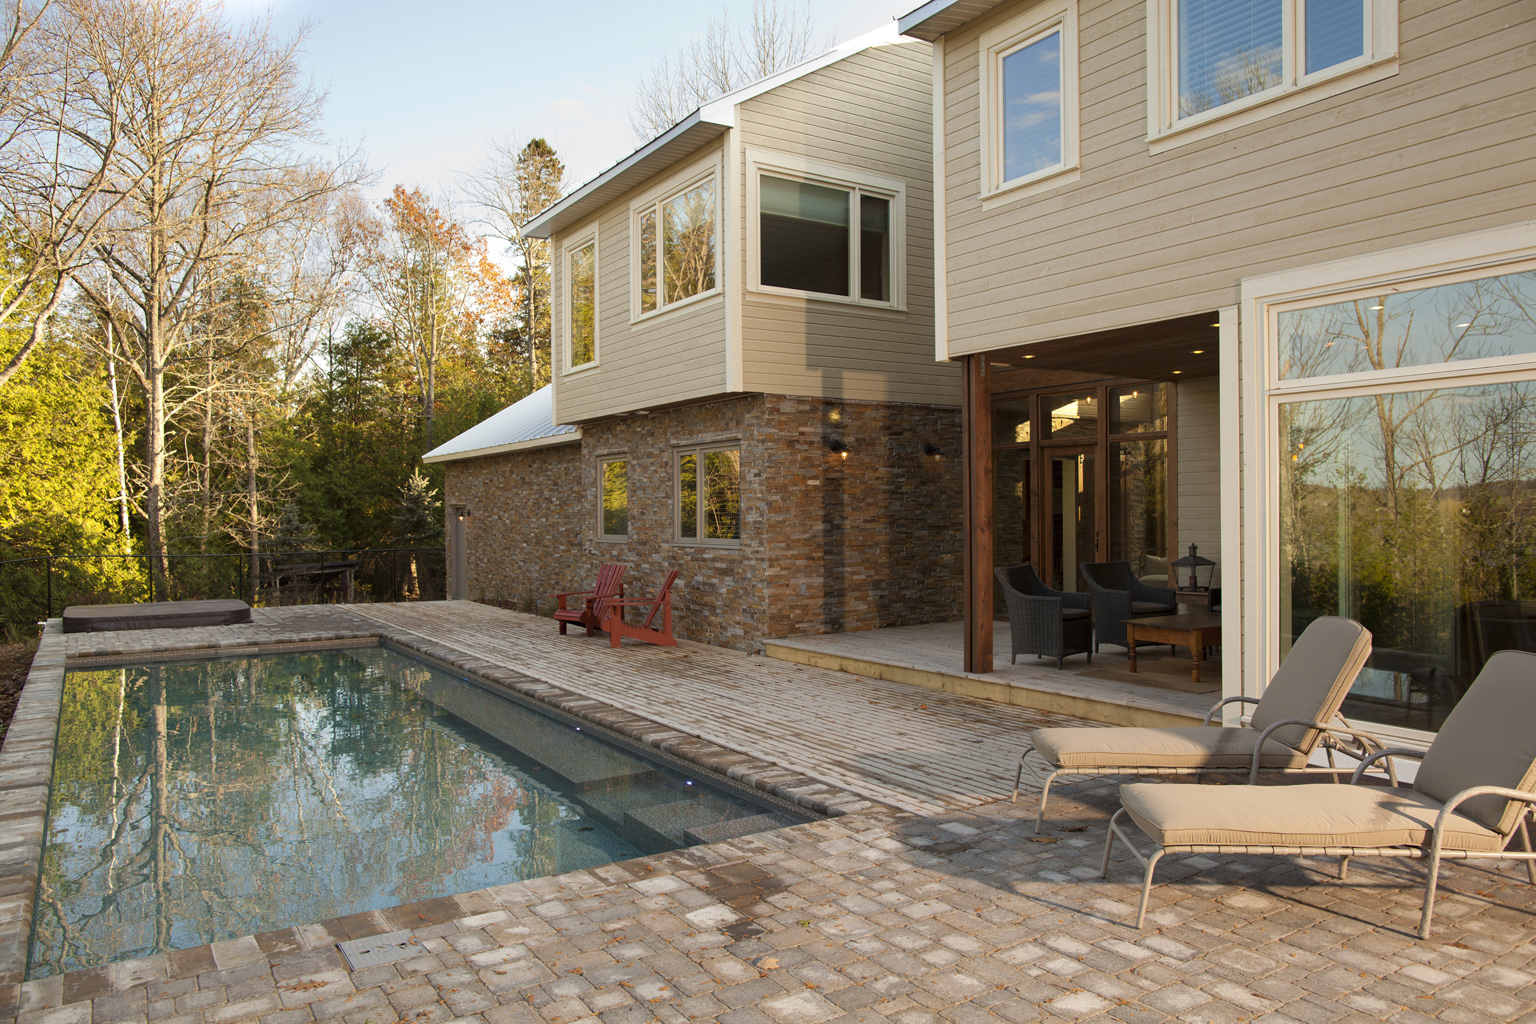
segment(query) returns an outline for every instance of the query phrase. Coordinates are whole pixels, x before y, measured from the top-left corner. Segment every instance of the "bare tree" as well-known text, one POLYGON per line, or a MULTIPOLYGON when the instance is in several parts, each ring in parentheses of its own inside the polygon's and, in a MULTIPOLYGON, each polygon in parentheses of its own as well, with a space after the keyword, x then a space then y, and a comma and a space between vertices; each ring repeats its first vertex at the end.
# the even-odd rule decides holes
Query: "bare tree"
MULTIPOLYGON (((249 295, 233 283, 253 277, 262 238, 309 215, 317 203, 363 182, 366 174, 355 157, 326 160, 300 154, 300 147, 321 141, 316 133, 323 97, 302 76, 297 53, 304 33, 289 41, 273 38, 269 19, 231 26, 218 8, 153 0, 93 0, 71 11, 71 38, 92 73, 113 79, 121 93, 113 164, 118 176, 134 182, 106 224, 110 233, 94 247, 122 301, 114 302, 131 376, 143 394, 145 422, 143 455, 147 549, 162 580, 168 578, 164 524, 168 422, 201 392, 196 374, 180 375, 178 364, 203 356, 195 321, 216 315, 219 305, 247 300, 249 295)), ((83 124, 106 122, 105 98, 84 97, 83 124)), ((91 275, 79 283, 97 308, 109 308, 91 275)))
POLYGON ((534 216, 559 200, 565 188, 565 169, 554 149, 543 138, 535 138, 520 147, 508 139, 490 141, 487 161, 465 183, 466 192, 484 212, 483 223, 508 246, 518 263, 519 318, 523 321, 520 332, 527 349, 530 388, 538 388, 547 378, 551 364, 547 355, 540 366, 540 354, 550 352, 549 317, 550 257, 549 242, 523 234, 523 229, 534 216))
POLYGON ((95 66, 82 54, 76 30, 90 0, 14 0, 4 12, 4 41, 0 48, 0 215, 8 224, 0 306, 0 326, 21 326, 27 319, 26 339, 0 373, 0 387, 10 380, 44 339, 51 318, 68 293, 67 282, 90 260, 111 215, 137 180, 115 164, 125 94, 119 69, 95 66))
POLYGON ((763 78, 801 63, 831 46, 831 36, 817 33, 808 0, 799 5, 787 0, 754 0, 747 31, 733 32, 725 10, 673 55, 664 55, 640 81, 629 119, 637 140, 643 143, 666 131, 704 103, 763 78))

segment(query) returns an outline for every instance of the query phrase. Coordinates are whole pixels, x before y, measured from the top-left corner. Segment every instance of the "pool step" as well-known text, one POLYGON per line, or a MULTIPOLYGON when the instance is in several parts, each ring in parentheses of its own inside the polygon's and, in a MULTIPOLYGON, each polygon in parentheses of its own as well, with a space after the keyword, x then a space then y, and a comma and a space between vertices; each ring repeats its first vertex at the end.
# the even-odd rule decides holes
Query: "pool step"
POLYGON ((684 838, 691 844, 699 845, 723 841, 802 823, 787 815, 775 813, 765 813, 748 817, 736 818, 684 829, 684 838))
POLYGON ((689 844, 685 831, 718 823, 729 818, 734 813, 739 814, 739 809, 705 791, 691 798, 630 809, 624 813, 622 832, 631 842, 656 849, 665 849, 689 844))

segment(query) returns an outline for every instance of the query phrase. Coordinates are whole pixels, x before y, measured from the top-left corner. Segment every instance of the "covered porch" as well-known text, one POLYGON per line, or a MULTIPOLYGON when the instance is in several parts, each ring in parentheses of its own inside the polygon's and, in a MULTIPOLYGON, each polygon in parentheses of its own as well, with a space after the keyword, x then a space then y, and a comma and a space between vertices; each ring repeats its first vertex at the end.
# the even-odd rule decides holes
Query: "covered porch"
POLYGON ((1126 649, 1107 644, 1089 660, 1080 654, 1068 657, 1059 671, 1054 661, 1021 654, 1014 665, 1010 660, 1010 641, 1007 621, 997 621, 992 631, 993 663, 991 671, 966 670, 963 655, 966 624, 960 621, 770 640, 765 644, 767 655, 781 660, 1041 710, 1109 724, 1150 727, 1200 724, 1206 712, 1222 695, 1223 667, 1220 649, 1201 661, 1199 683, 1191 681, 1191 657, 1188 648, 1142 647, 1137 652, 1137 672, 1131 673, 1126 649))

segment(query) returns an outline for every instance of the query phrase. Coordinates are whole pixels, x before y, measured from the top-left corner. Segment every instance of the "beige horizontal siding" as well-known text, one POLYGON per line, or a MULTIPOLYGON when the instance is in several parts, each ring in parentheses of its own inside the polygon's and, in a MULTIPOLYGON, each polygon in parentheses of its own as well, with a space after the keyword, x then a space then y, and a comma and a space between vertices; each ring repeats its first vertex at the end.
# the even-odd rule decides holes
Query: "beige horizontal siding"
MULTIPOLYGON (((736 185, 746 195, 746 148, 762 149, 902 180, 906 183, 906 309, 897 311, 747 292, 743 302, 743 385, 747 390, 857 400, 959 404, 959 368, 934 359, 931 83, 931 59, 928 44, 912 43, 869 49, 741 105, 742 178, 736 185)), ((738 242, 745 245, 750 210, 740 209, 733 221, 738 242)))
POLYGON ((1213 377, 1180 381, 1176 386, 1177 408, 1177 529, 1175 558, 1185 555, 1191 542, 1199 546, 1199 554, 1218 563, 1216 584, 1220 585, 1222 555, 1220 541, 1221 518, 1219 380, 1213 377))
MULTIPOLYGON (((553 288, 557 311, 554 330, 556 351, 556 414, 562 422, 578 423, 636 409, 664 406, 720 394, 726 390, 725 314, 722 294, 631 325, 630 236, 629 205, 650 183, 605 207, 598 215, 598 369, 561 376, 566 341, 564 318, 560 314, 564 285, 559 247, 567 239, 584 238, 591 222, 557 239, 553 288)), ((689 157, 677 170, 722 149, 717 145, 689 157)))
POLYGON ((1532 95, 1536 93, 1536 8, 1524 0, 1408 0, 1401 4, 1398 75, 1152 156, 1145 141, 1147 61, 1144 0, 1085 0, 1080 4, 1081 176, 1071 184, 984 211, 980 205, 979 38, 984 30, 1026 8, 1016 3, 955 33, 946 42, 946 182, 951 352, 969 352, 1182 316, 1232 304, 1240 278, 1527 219, 1536 205, 1536 135, 1532 129, 1532 95))

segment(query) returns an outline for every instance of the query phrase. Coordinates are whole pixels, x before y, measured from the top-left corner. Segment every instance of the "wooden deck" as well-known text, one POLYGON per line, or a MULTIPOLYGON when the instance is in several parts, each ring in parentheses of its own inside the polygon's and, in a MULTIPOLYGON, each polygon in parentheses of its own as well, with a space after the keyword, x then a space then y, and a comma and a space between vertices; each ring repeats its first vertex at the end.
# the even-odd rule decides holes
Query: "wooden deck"
POLYGON ((1197 724, 1222 694, 1220 654, 1201 664, 1200 683, 1191 683, 1189 654, 1186 648, 1143 647, 1138 650, 1138 672, 1131 673, 1125 648, 1106 646, 1088 662, 1081 654, 1067 658, 1062 670, 1051 660, 1022 655, 1016 665, 1010 663, 1010 638, 1006 621, 998 621, 994 635, 994 672, 983 674, 963 671, 962 623, 954 622, 770 640, 767 651, 775 658, 865 675, 1110 724, 1136 726, 1172 726, 1197 724))
POLYGON ((882 802, 923 815, 975 806, 1007 796, 1012 789, 1017 755, 1026 730, 1043 726, 1084 724, 1078 719, 834 671, 682 641, 674 649, 629 642, 614 651, 605 636, 559 635, 554 621, 469 602, 435 602, 394 605, 354 605, 350 610, 377 621, 594 698, 655 721, 882 802))

